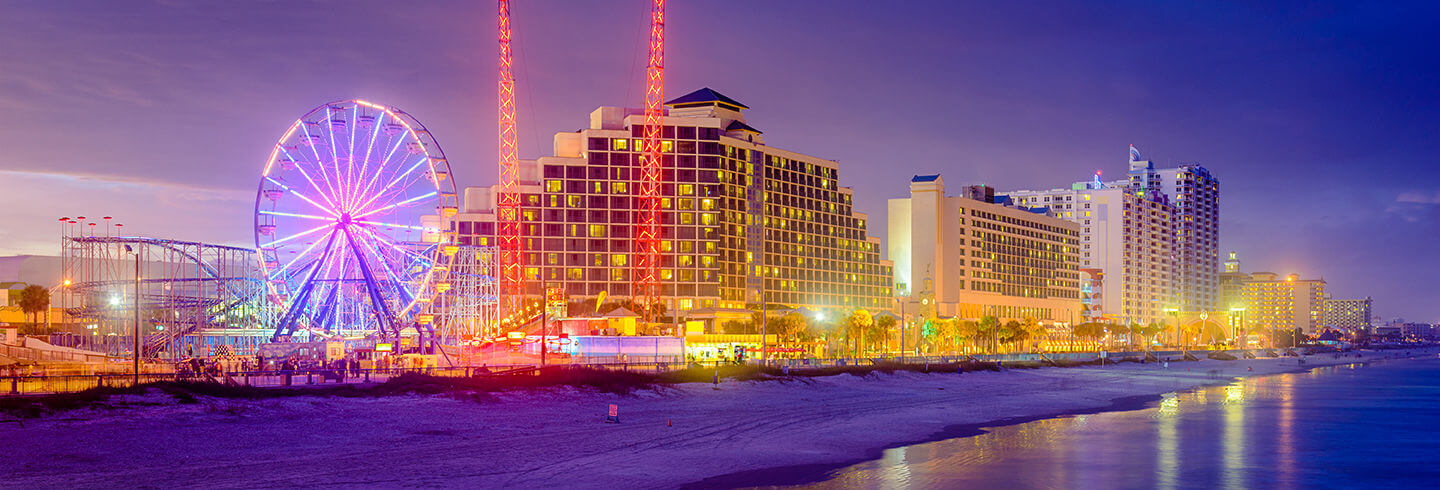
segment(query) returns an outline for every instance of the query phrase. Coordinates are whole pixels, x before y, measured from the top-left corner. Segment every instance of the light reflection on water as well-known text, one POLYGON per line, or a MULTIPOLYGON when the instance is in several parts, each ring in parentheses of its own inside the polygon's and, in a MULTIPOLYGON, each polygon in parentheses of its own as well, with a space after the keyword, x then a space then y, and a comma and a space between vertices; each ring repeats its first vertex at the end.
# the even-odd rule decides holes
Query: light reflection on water
POLYGON ((837 470, 829 480, 811 486, 819 488, 959 488, 1295 488, 1349 486, 1430 486, 1440 474, 1432 465, 1419 466, 1416 455, 1440 452, 1440 430, 1433 424, 1397 419, 1396 414, 1440 414, 1440 359, 1326 367, 1311 372, 1244 379, 1227 385, 1164 395, 1148 409, 1043 420, 990 430, 985 434, 890 449, 880 459, 837 470))

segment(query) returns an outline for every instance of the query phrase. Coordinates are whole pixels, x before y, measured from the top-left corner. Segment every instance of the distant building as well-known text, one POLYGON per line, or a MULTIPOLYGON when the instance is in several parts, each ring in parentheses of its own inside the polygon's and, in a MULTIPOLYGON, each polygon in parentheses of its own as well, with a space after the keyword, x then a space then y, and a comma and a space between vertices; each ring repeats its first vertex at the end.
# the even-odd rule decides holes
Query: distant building
POLYGON ((1294 273, 1280 279, 1276 273, 1258 272, 1251 274, 1250 280, 1245 283, 1243 291, 1246 305, 1246 323, 1265 332, 1275 329, 1284 330, 1297 330, 1306 335, 1316 334, 1321 327, 1326 283, 1323 279, 1301 279, 1294 273))
POLYGON ((1003 319, 1023 319, 1069 323, 1083 319, 1079 265, 1080 225, 1028 210, 993 203, 993 192, 982 186, 965 187, 964 196, 947 196, 943 179, 938 175, 916 176, 910 182, 910 197, 889 200, 889 258, 894 265, 894 283, 907 285, 911 293, 933 301, 936 314, 971 319, 993 316, 1003 319))
POLYGON ((1352 331, 1357 330, 1369 330, 1372 324, 1372 299, 1368 297, 1362 299, 1324 299, 1323 314, 1321 324, 1326 328, 1352 331))
POLYGON ((1224 262, 1224 270, 1218 274, 1219 292, 1216 310, 1228 310, 1245 307, 1245 300, 1243 292, 1244 285, 1250 278, 1249 274, 1241 271, 1241 264, 1236 251, 1229 251, 1224 262))

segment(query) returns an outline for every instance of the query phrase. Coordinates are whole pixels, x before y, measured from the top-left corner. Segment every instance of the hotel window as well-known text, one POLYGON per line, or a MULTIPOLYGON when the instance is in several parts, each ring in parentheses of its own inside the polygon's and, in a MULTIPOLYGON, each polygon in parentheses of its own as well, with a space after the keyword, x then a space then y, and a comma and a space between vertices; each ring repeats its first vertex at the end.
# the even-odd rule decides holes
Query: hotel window
POLYGON ((611 259, 611 265, 615 267, 622 267, 626 266, 627 260, 627 254, 612 254, 611 259))
POLYGON ((566 203, 567 207, 581 207, 582 200, 582 196, 569 195, 571 196, 566 196, 566 203))
POLYGON ((606 237, 606 227, 603 225, 589 225, 589 237, 606 237))
POLYGON ((681 184, 676 187, 678 187, 677 194, 684 196, 694 195, 694 184, 681 184))
POLYGON ((563 182, 559 180, 547 180, 545 183, 545 188, 546 192, 562 192, 563 186, 563 182))
POLYGON ((628 149, 628 140, 623 138, 617 138, 611 141, 611 151, 620 151, 628 149))

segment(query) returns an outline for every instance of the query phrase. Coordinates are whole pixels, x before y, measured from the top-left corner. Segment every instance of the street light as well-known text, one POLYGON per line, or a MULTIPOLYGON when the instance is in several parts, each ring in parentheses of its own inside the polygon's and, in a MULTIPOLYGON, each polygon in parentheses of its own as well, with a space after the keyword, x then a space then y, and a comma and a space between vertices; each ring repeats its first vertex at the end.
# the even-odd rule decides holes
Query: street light
POLYGON ((132 357, 134 373, 133 384, 138 387, 140 380, 140 280, 140 254, 128 244, 123 246, 126 253, 133 254, 135 259, 134 280, 133 305, 134 312, 133 319, 133 344, 132 357))

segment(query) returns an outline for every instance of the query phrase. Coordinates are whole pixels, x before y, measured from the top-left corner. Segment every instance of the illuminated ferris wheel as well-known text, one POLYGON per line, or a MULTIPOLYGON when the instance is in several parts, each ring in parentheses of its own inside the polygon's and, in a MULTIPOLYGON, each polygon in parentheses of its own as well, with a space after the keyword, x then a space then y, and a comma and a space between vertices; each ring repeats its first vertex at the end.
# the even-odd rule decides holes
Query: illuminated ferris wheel
POLYGON ((282 312, 274 334, 274 340, 373 336, 379 338, 396 338, 408 327, 425 336, 433 317, 430 300, 448 288, 446 274, 455 250, 448 220, 457 212, 456 194, 447 159, 427 129, 404 111, 360 100, 335 101, 315 108, 293 123, 276 144, 262 174, 255 203, 255 240, 268 284, 269 300, 282 312))

